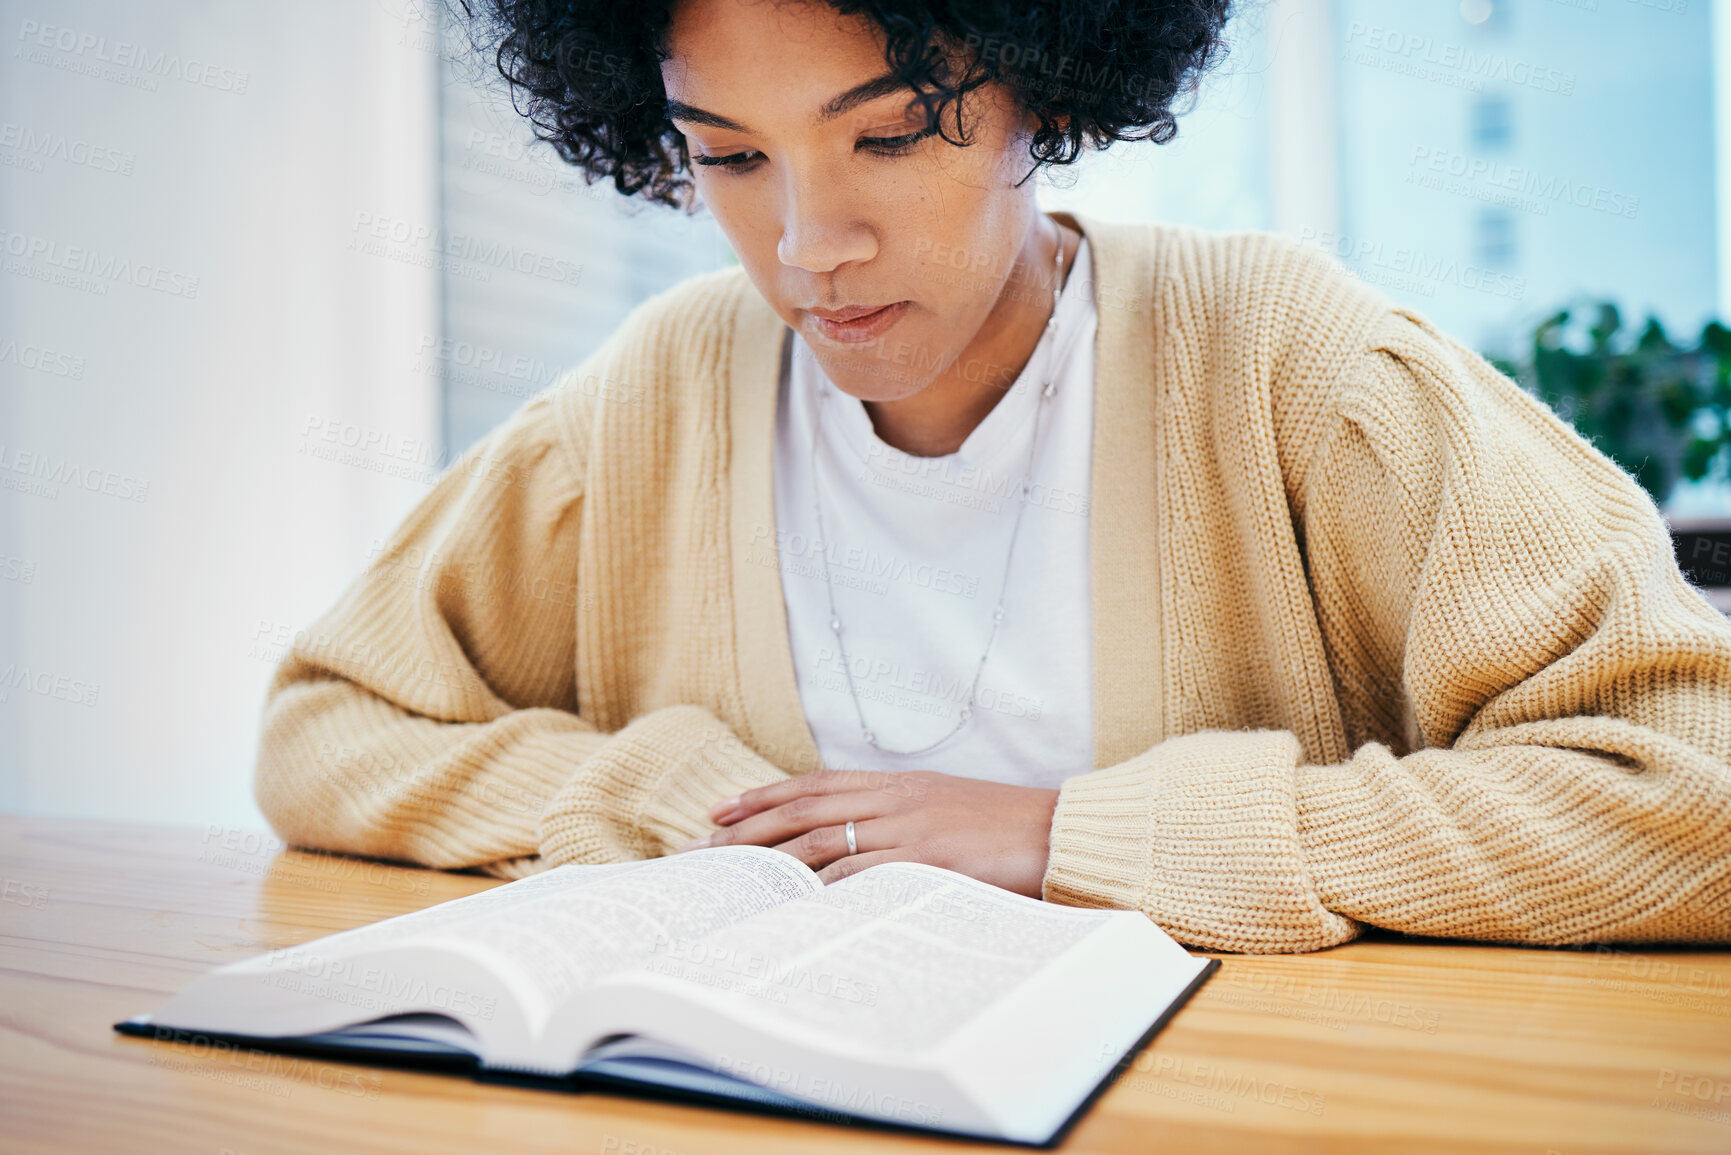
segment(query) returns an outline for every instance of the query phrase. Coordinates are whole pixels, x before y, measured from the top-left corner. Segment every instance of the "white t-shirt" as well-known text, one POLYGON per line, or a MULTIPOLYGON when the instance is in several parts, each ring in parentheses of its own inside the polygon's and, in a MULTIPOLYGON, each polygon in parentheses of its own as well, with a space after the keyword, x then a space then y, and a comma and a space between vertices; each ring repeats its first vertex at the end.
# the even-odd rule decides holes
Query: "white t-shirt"
POLYGON ((778 549, 791 648, 803 709, 827 768, 927 770, 1049 789, 1093 768, 1089 519, 1096 315, 1089 250, 1084 238, 1060 295, 1057 330, 1046 335, 1015 383, 954 454, 928 458, 908 456, 878 439, 862 402, 834 389, 803 340, 794 334, 783 363, 773 464, 778 549), (986 660, 969 722, 940 746, 916 758, 880 752, 865 742, 831 619, 825 560, 861 711, 880 746, 915 751, 954 728, 989 640, 1000 588, 1004 613, 986 660), (1006 579, 1004 565, 1025 473, 1033 482, 1006 579), (1030 473, 1029 451, 1046 382, 1057 384, 1039 424, 1030 473), (821 545, 813 496, 821 499, 828 546, 821 545), (828 391, 818 429, 819 389, 828 391), (812 484, 814 435, 819 486, 812 484))

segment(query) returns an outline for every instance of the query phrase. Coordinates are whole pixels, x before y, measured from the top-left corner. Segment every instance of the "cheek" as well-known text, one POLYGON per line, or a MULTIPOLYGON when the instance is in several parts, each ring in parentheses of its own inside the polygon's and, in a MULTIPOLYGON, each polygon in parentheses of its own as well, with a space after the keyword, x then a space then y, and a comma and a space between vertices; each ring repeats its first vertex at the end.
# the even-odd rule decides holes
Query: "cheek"
POLYGON ((960 338, 973 333, 995 305, 1026 233, 1026 216, 998 202, 997 198, 978 196, 965 200, 957 195, 947 201, 943 215, 931 221, 911 248, 913 287, 924 304, 944 317, 950 333, 960 338))
POLYGON ((782 229, 778 206, 762 181, 732 178, 723 175, 699 177, 697 186, 702 203, 722 231, 741 266, 760 295, 788 324, 793 325, 792 310, 795 304, 788 290, 788 276, 778 252, 782 229))
POLYGON ((701 202, 719 226, 737 255, 748 270, 756 272, 764 255, 775 262, 775 248, 780 233, 776 209, 760 182, 724 174, 698 176, 696 184, 701 202))
POLYGON ((930 240, 919 247, 921 261, 950 282, 972 286, 976 293, 983 282, 995 289, 1008 273, 1022 245, 1036 209, 1033 180, 1017 187, 1016 182, 1026 169, 1015 164, 1013 153, 982 140, 972 147, 948 149, 942 169, 934 176, 925 229, 930 240))

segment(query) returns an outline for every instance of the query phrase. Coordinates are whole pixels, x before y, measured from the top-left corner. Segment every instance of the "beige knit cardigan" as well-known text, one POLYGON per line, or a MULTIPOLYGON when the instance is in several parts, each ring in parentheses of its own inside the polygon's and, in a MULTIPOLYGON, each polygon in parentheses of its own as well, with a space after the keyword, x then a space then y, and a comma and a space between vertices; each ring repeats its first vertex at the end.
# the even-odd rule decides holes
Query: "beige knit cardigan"
MULTIPOLYGON (((1068 219, 1093 245, 1099 313, 1090 532, 1096 770, 1062 786, 1043 891, 1051 902, 1139 909, 1185 943, 1233 951, 1306 951, 1352 939, 1363 923, 1419 934, 1533 942, 1731 940, 1731 626, 1680 574, 1659 512, 1633 480, 1475 353, 1319 254, 1273 235, 1068 219)), ((605 345, 480 442, 430 492, 336 605, 298 638, 270 686, 255 785, 259 805, 283 838, 300 845, 516 877, 550 864, 657 857, 706 829, 713 801, 820 765, 795 684, 774 545, 771 460, 783 325, 738 269, 696 278, 637 309, 605 345)))

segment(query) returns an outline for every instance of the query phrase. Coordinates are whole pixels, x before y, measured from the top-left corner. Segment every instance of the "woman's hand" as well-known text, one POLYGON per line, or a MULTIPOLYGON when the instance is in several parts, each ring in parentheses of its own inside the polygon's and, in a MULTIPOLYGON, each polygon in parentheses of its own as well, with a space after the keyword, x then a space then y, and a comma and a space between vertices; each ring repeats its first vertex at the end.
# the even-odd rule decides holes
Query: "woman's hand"
POLYGON ((1059 791, 1010 785, 926 771, 900 773, 822 770, 788 779, 718 803, 709 814, 723 829, 679 848, 680 852, 707 847, 748 844, 772 847, 802 859, 827 884, 882 862, 911 861, 939 866, 1024 895, 1041 898, 1051 827, 1059 791), (854 821, 857 853, 848 855, 844 824, 854 821))

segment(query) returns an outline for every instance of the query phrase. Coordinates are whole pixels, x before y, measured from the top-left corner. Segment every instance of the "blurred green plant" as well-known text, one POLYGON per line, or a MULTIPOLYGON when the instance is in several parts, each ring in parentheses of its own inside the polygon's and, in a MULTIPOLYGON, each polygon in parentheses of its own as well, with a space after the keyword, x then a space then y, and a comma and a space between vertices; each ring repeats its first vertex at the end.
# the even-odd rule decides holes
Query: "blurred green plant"
POLYGON ((1711 320, 1692 347, 1674 344, 1656 318, 1649 317, 1637 334, 1624 329, 1622 315, 1613 303, 1599 301, 1557 311, 1536 327, 1525 362, 1489 357, 1495 366, 1545 403, 1639 482, 1661 506, 1680 480, 1731 480, 1731 330, 1711 320))

